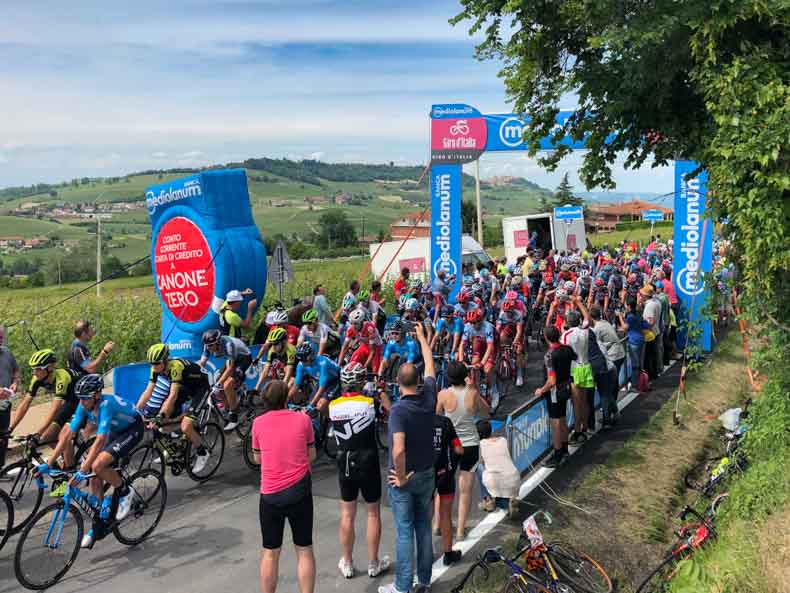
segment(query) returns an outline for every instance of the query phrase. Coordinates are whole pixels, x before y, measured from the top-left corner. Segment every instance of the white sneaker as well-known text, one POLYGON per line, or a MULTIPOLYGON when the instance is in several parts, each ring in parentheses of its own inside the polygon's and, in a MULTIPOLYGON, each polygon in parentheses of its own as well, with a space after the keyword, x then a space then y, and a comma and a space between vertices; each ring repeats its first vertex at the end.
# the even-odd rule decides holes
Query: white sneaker
POLYGON ((195 461, 193 466, 192 471, 197 474, 201 473, 205 468, 209 460, 210 456, 209 452, 207 451, 203 454, 196 454, 195 461))
POLYGON ((353 563, 346 562, 344 558, 341 557, 338 564, 338 567, 343 577, 347 579, 353 578, 355 573, 353 563))
POLYGON ((378 593, 405 593, 407 592, 402 592, 400 591, 396 588, 394 583, 391 584, 378 587, 378 593))
POLYGON ((515 383, 517 387, 522 387, 524 383, 523 377, 519 376, 518 376, 515 383))
POLYGON ((94 542, 94 538, 93 529, 90 529, 83 537, 81 543, 81 549, 90 549, 94 542))
POLYGON ((492 396, 491 405, 492 410, 494 410, 498 408, 500 400, 500 396, 498 392, 496 391, 495 390, 492 396))
POLYGON ((373 563, 369 564, 368 571, 368 575, 372 578, 376 577, 390 569, 391 563, 389 556, 382 556, 377 563, 373 563))
POLYGON ((121 521, 125 519, 129 514, 131 510, 134 497, 134 493, 131 491, 125 496, 121 497, 119 501, 118 506, 116 513, 116 521, 121 521))

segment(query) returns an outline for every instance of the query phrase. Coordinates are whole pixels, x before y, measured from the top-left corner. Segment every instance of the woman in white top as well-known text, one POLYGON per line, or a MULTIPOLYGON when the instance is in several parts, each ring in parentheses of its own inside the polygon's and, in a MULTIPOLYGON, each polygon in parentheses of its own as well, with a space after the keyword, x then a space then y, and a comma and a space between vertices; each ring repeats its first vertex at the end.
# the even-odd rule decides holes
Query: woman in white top
POLYGON ((482 407, 489 408, 475 387, 466 383, 467 371, 465 364, 452 360, 448 365, 447 376, 451 387, 443 390, 438 394, 436 411, 437 415, 445 415, 451 420, 464 451, 459 463, 458 491, 459 495, 458 518, 456 539, 464 539, 465 529, 470 508, 474 476, 479 457, 479 447, 480 441, 476 426, 476 419, 482 407))
POLYGON ((491 512, 497 508, 507 508, 511 518, 515 518, 519 512, 518 493, 521 481, 520 475, 511 458, 506 438, 492 436, 492 429, 489 421, 481 421, 478 426, 480 437, 480 459, 482 471, 478 471, 483 499, 480 505, 481 509, 491 512))

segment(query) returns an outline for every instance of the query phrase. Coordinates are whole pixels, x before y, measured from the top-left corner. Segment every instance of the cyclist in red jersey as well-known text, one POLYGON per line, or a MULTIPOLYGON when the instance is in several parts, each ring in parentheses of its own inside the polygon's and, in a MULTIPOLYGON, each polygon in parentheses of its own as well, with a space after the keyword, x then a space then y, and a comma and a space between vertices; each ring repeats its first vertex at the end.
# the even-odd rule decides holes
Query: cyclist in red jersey
POLYGON ((508 344, 512 343, 516 356, 517 378, 516 383, 519 387, 523 385, 523 375, 526 364, 526 358, 524 354, 524 327, 525 311, 523 303, 519 300, 515 291, 509 291, 506 296, 497 319, 496 329, 499 336, 500 344, 508 344))
POLYGON ((350 313, 344 341, 338 361, 343 361, 347 353, 352 346, 358 346, 350 358, 349 364, 355 362, 376 371, 380 366, 383 346, 383 341, 374 323, 366 319, 366 315, 364 309, 355 309, 350 313))

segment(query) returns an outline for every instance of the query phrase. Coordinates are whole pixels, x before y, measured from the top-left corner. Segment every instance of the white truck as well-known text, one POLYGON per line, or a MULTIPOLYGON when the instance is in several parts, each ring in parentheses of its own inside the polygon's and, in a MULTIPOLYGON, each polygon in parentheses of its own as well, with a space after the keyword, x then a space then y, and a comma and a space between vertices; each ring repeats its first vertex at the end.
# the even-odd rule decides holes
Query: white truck
MULTIPOLYGON (((408 239, 404 245, 402 240, 398 240, 381 243, 374 243, 369 246, 370 255, 372 260, 371 267, 372 273, 378 277, 385 273, 382 282, 392 282, 400 275, 400 271, 406 266, 410 269, 411 277, 425 281, 430 279, 430 237, 408 239), (403 243, 402 249, 398 250, 403 243)), ((471 236, 462 235, 462 264, 488 262, 490 258, 479 244, 471 236)))
POLYGON ((525 253, 530 241, 533 232, 537 233, 536 243, 538 248, 546 252, 552 248, 559 251, 567 251, 578 247, 582 249, 586 248, 586 233, 583 219, 579 219, 568 222, 561 220, 555 220, 553 213, 541 213, 503 218, 502 223, 505 252, 508 262, 515 262, 518 256, 525 253))

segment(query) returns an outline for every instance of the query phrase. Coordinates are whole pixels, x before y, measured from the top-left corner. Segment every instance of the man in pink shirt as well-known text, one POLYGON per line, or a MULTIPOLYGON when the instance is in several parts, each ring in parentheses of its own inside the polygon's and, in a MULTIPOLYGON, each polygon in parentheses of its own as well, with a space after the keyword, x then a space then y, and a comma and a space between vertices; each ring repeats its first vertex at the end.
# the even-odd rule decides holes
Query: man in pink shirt
POLYGON ((313 504, 310 467, 316 456, 313 428, 309 417, 305 414, 291 411, 286 408, 288 389, 284 381, 271 381, 266 387, 263 394, 268 411, 255 419, 252 429, 252 444, 255 461, 261 464, 261 493, 259 510, 263 549, 260 569, 261 589, 263 593, 275 593, 278 579, 279 560, 286 518, 290 526, 297 556, 297 570, 300 593, 314 593, 316 570, 312 544, 313 516, 313 504))

